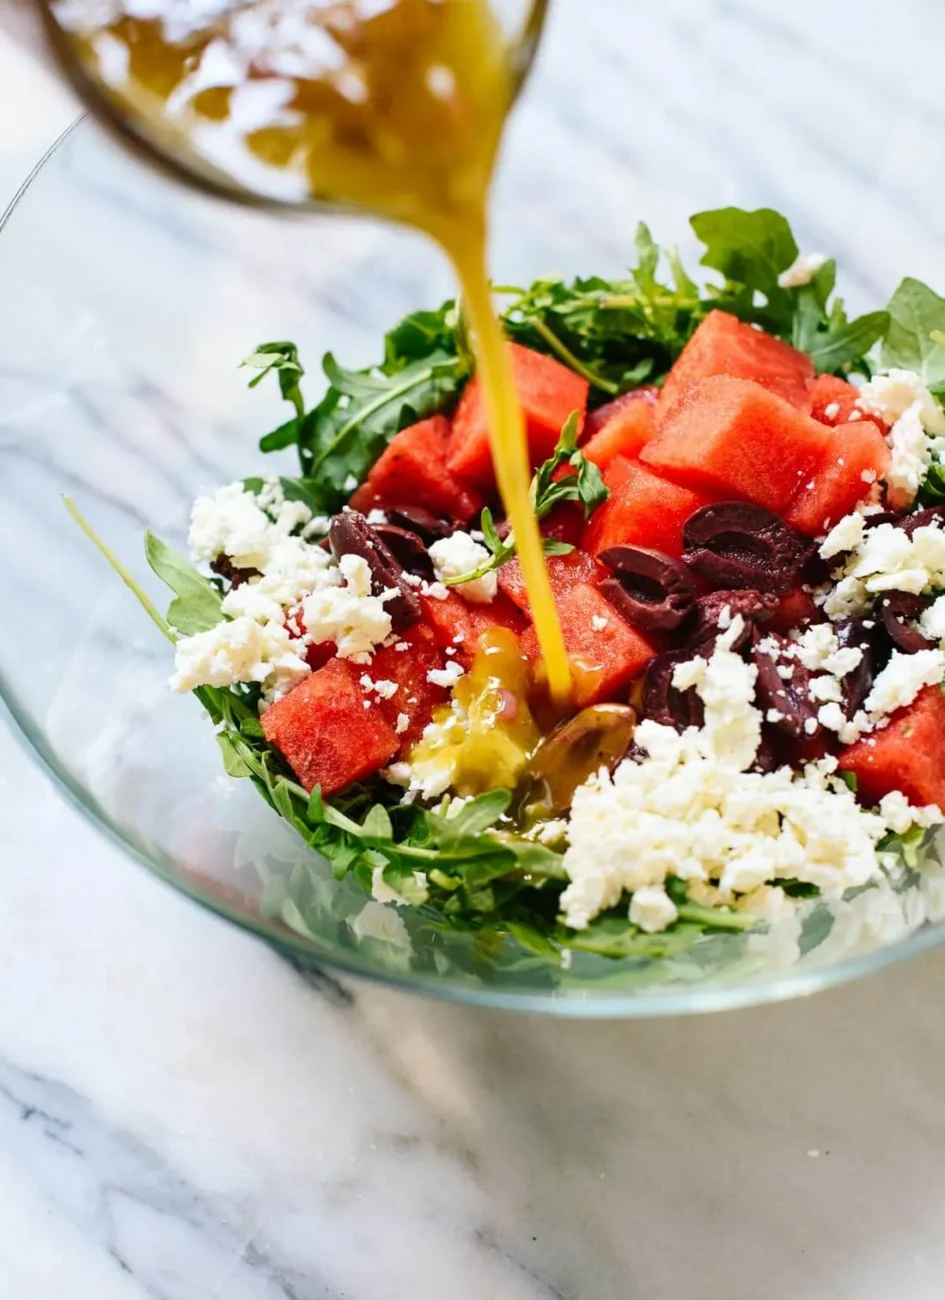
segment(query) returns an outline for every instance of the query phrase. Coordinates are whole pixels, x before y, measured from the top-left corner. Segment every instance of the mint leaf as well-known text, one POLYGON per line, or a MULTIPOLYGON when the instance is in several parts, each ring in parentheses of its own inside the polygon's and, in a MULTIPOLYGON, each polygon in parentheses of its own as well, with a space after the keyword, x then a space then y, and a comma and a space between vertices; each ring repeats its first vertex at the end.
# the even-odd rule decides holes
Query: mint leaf
POLYGON ((885 368, 900 368, 918 372, 927 386, 935 395, 945 395, 945 346, 935 335, 945 330, 945 300, 920 281, 907 277, 899 285, 888 305, 890 321, 882 353, 882 363, 885 368))
POLYGON ((222 596, 219 590, 186 559, 174 551, 149 530, 145 535, 145 555, 152 570, 175 594, 167 613, 168 623, 182 635, 189 636, 212 628, 223 620, 222 596))

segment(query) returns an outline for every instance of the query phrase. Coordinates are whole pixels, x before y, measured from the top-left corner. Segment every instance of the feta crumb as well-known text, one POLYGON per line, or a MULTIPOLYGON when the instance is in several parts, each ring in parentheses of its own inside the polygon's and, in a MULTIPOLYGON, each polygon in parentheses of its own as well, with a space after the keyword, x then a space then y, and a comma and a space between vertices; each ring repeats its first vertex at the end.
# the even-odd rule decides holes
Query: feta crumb
POLYGON ((447 537, 439 539, 430 546, 429 553, 436 577, 441 582, 452 582, 458 594, 470 603, 487 604, 494 600, 498 590, 498 579, 495 571, 490 571, 477 578, 463 582, 457 582, 463 575, 473 573, 491 560, 491 554, 485 546, 475 540, 467 533, 460 530, 447 537))
POLYGON ((931 461, 931 450, 921 419, 920 405, 917 401, 905 411, 894 425, 887 439, 891 452, 890 464, 886 476, 891 502, 898 507, 904 507, 912 504, 931 461))
POLYGON ((824 415, 827 420, 834 420, 839 416, 840 410, 839 402, 831 402, 824 407, 824 415))
POLYGON ((792 265, 778 275, 778 286, 784 289, 804 287, 809 284, 828 259, 822 254, 807 254, 799 253, 792 265))
POLYGON ((353 473, 349 473, 343 484, 343 490, 350 493, 355 491, 359 484, 357 477, 353 473))
POLYGON ((395 728, 395 733, 399 735, 404 733, 409 728, 409 718, 407 714, 401 712, 397 716, 395 728))
POLYGON ((861 545, 864 534, 864 520, 862 516, 854 513, 846 516, 840 520, 828 534, 820 547, 820 554, 823 559, 829 559, 839 554, 852 551, 861 545))
POLYGON ((629 911, 629 920, 644 932, 653 933, 664 930, 677 919, 678 913, 676 906, 661 886, 642 886, 632 894, 629 911))
POLYGON ((302 601, 303 619, 309 636, 315 644, 331 640, 336 642, 338 657, 353 658, 370 652, 390 635, 392 629, 391 618, 383 605, 396 594, 392 589, 377 596, 371 595, 371 571, 365 560, 359 556, 348 554, 341 557, 338 566, 346 584, 342 587, 330 587, 314 592, 302 601))
POLYGON ((244 616, 222 622, 210 629, 179 640, 175 648, 175 671, 170 681, 171 690, 183 693, 202 685, 222 687, 240 683, 256 682, 262 685, 270 702, 282 696, 309 674, 310 667, 297 652, 298 642, 293 642, 284 626, 277 623, 264 624, 244 616))
POLYGON ((373 527, 387 525, 389 521, 385 511, 375 508, 369 511, 366 517, 367 523, 373 527))
POLYGON ((379 698, 387 700, 391 699, 397 692, 399 688, 395 681, 387 679, 379 679, 373 683, 373 689, 379 698))
POLYGON ((887 715, 910 704, 924 687, 940 683, 945 677, 945 652, 935 649, 908 654, 895 651, 886 667, 876 676, 869 694, 864 703, 865 710, 872 717, 887 715))
POLYGON ((599 632, 605 630, 609 624, 609 620, 605 617, 600 615, 593 615, 591 621, 592 630, 599 632))
POLYGON ((945 594, 936 598, 930 606, 924 610, 919 620, 920 631, 930 640, 939 641, 945 639, 945 594))
POLYGON ((427 878, 424 872, 416 870, 412 873, 414 884, 418 892, 418 896, 411 899, 406 898, 384 879, 384 866, 377 866, 373 869, 371 891, 373 899, 380 903, 387 903, 395 905, 416 905, 424 900, 419 895, 427 895, 427 878))
POLYGON ((886 423, 893 425, 912 407, 916 405, 922 426, 931 434, 938 436, 945 435, 945 414, 939 404, 926 387, 917 373, 900 369, 893 369, 884 374, 875 376, 861 386, 857 404, 868 413, 876 415, 886 423))
POLYGON ((445 601, 449 595, 449 590, 443 583, 436 581, 430 583, 421 580, 420 587, 421 593, 429 598, 445 601))
POLYGON ((427 674, 427 680, 431 683, 445 688, 450 689, 460 680, 465 671, 461 664, 453 660, 446 664, 443 669, 430 669, 427 674))
POLYGON ((395 642, 394 647, 395 652, 402 653, 407 651, 411 648, 408 642, 402 640, 395 642))

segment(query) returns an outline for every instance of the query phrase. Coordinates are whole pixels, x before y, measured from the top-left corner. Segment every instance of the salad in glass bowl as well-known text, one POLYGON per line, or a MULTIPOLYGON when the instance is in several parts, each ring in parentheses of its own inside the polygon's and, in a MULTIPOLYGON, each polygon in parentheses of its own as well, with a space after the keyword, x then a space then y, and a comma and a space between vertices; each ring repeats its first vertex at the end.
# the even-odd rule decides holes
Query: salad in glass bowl
MULTIPOLYGON (((836 294, 834 262, 801 254, 786 220, 773 211, 728 208, 692 218, 710 275, 700 284, 640 226, 635 269, 618 282, 594 277, 498 290, 534 467, 532 495, 573 680, 567 709, 550 700, 515 545, 496 492, 486 419, 459 306, 414 312, 386 334, 379 364, 355 372, 325 357, 326 388, 310 406, 295 343, 262 343, 247 360, 252 384, 278 382, 289 418, 261 439, 262 452, 297 449, 298 476, 272 475, 252 464, 245 479, 209 490, 193 503, 187 558, 147 533, 147 561, 174 594, 165 617, 97 537, 167 639, 171 689, 194 694, 208 714, 228 777, 246 779, 364 905, 350 921, 366 937, 434 953, 443 935, 469 935, 478 962, 567 970, 585 954, 612 959, 685 959, 704 971, 715 936, 759 938, 795 921, 807 950, 827 940, 836 901, 919 894, 923 871, 939 886, 936 834, 945 820, 945 410, 945 302, 918 281, 904 280, 886 309, 850 320, 836 294)), ((287 927, 306 936, 305 891, 278 886, 269 903, 287 927)))

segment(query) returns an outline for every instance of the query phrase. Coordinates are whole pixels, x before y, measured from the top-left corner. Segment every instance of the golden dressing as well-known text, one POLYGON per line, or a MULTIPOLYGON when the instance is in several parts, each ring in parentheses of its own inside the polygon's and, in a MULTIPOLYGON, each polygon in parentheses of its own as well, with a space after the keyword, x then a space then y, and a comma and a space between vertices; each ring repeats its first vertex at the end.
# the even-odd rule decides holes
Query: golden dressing
POLYGON ((516 88, 512 53, 488 0, 349 0, 304 7, 264 0, 258 4, 227 6, 215 25, 186 30, 186 3, 173 40, 162 23, 122 17, 106 29, 81 33, 85 58, 102 71, 106 57, 116 68, 127 58, 127 76, 112 88, 123 109, 153 122, 155 99, 174 113, 165 117, 220 169, 230 168, 239 183, 291 200, 285 181, 300 186, 296 198, 312 197, 388 217, 425 231, 441 245, 455 267, 472 333, 485 400, 498 484, 515 537, 551 696, 561 706, 570 698, 570 672, 529 496, 530 469, 525 432, 500 323, 494 313, 486 268, 486 207, 497 146, 516 88), (230 69, 217 55, 228 50, 230 69), (269 96, 268 118, 258 120, 269 96))

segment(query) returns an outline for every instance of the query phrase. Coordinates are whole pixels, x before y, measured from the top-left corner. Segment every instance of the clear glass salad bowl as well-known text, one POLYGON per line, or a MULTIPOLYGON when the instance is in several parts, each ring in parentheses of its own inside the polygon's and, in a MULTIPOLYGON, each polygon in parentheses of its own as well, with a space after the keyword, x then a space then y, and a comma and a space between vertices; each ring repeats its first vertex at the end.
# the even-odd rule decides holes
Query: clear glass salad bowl
MULTIPOLYGON (((143 561, 144 528, 182 546, 191 501, 201 490, 259 471, 258 435, 283 419, 275 392, 248 391, 239 363, 261 339, 295 339, 308 363, 309 395, 317 395, 317 361, 327 349, 351 366, 373 361, 385 329, 406 312, 452 295, 448 270, 432 247, 409 233, 340 217, 279 218, 223 205, 179 188, 131 162, 90 123, 79 123, 49 154, 7 214, 0 243, 0 548, 3 578, 0 694, 28 746, 85 815, 156 875, 293 958, 460 1000, 569 1015, 645 1016, 730 1007, 807 993, 943 942, 945 871, 936 864, 830 906, 814 899, 792 920, 754 934, 710 934, 691 948, 646 961, 575 953, 569 968, 507 942, 498 948, 430 928, 422 914, 368 901, 352 882, 339 883, 245 783, 224 778, 212 730, 196 701, 169 694, 170 649, 62 507, 65 491, 160 605, 166 598, 143 561)), ((899 208, 857 206, 860 172, 824 160, 815 105, 777 91, 751 122, 723 131, 735 101, 687 105, 688 78, 700 77, 698 49, 653 17, 645 58, 627 30, 625 62, 610 56, 619 3, 585 22, 566 4, 555 14, 535 82, 513 120, 496 198, 493 271, 498 283, 526 283, 540 274, 617 274, 630 259, 635 222, 644 216, 660 240, 685 244, 688 213, 725 202, 786 207, 810 248, 838 254, 841 280, 857 308, 881 304, 903 272, 945 285, 945 262, 934 237, 934 190, 899 208), (775 128, 789 110, 797 123, 774 170, 757 150, 758 130, 775 128), (652 57, 675 68, 645 133, 625 126, 653 100, 652 57), (571 60, 581 47, 596 69, 592 85, 575 85, 571 60)), ((869 136, 849 105, 851 160, 869 136)), ((915 118, 914 152, 936 123, 915 118)), ((788 41, 783 59, 803 59, 788 41)))

